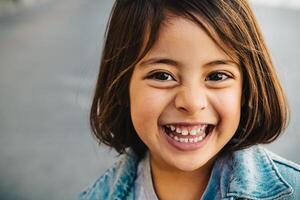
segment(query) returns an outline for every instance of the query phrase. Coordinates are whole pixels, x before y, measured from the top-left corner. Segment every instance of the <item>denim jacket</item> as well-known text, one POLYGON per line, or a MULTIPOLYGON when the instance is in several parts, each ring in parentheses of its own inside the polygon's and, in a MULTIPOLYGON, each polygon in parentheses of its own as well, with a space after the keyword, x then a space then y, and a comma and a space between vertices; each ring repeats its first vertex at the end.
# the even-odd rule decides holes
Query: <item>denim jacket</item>
MULTIPOLYGON (((272 153, 260 146, 254 146, 246 149, 237 151, 231 154, 224 155, 217 158, 213 167, 210 179, 206 189, 201 200, 217 200, 221 199, 226 200, 244 199, 253 200, 300 200, 300 166, 284 159, 272 153)), ((80 200, 134 200, 134 183, 136 176, 139 159, 131 150, 124 157, 97 180, 95 184, 80 195, 80 200)))

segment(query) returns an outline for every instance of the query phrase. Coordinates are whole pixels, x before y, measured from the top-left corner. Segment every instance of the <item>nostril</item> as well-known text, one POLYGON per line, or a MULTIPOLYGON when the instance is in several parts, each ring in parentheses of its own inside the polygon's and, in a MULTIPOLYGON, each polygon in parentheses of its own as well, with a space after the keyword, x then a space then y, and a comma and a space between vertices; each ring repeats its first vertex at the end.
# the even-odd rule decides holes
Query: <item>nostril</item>
POLYGON ((207 108, 208 103, 206 95, 203 93, 196 92, 191 91, 187 92, 188 91, 183 91, 179 93, 178 93, 175 98, 175 107, 179 110, 183 112, 192 113, 194 113, 204 109, 207 108))
POLYGON ((189 110, 183 107, 179 107, 178 110, 185 112, 189 112, 187 111, 189 110))

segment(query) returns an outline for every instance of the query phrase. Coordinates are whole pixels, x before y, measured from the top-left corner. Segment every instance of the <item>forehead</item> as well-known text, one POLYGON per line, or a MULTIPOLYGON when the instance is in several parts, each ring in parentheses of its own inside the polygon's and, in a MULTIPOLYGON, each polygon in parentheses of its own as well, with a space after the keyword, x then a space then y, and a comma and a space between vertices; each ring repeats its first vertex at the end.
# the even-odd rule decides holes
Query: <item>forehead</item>
POLYGON ((177 58, 180 57, 181 60, 187 60, 198 57, 202 60, 212 60, 216 58, 230 59, 238 65, 237 58, 229 54, 226 50, 227 50, 225 45, 221 45, 221 41, 212 28, 205 23, 201 21, 200 17, 195 21, 182 16, 168 15, 168 17, 162 22, 158 32, 156 38, 155 42, 147 53, 145 57, 152 56, 173 56, 177 58))
POLYGON ((198 33, 205 34, 206 39, 208 38, 219 51, 218 54, 227 54, 224 56, 228 57, 237 64, 239 65, 239 57, 227 42, 218 35, 215 27, 206 21, 200 16, 195 14, 191 17, 192 16, 187 16, 177 15, 171 12, 166 11, 165 14, 164 21, 163 19, 158 27, 160 28, 157 30, 149 25, 145 34, 144 44, 141 53, 142 54, 140 58, 141 59, 146 55, 153 52, 158 50, 163 51, 172 51, 172 48, 165 44, 172 44, 177 43, 183 39, 189 39, 194 43, 198 42, 198 44, 203 46, 205 44, 200 40, 204 38, 196 37, 198 33))

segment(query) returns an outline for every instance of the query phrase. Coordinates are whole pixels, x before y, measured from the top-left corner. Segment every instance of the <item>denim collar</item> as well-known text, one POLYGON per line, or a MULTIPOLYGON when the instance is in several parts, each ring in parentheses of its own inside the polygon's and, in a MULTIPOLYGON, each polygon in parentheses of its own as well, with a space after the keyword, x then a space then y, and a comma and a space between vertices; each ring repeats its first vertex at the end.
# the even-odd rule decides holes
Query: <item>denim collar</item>
MULTIPOLYGON (((259 146, 253 146, 253 147, 237 151, 229 155, 220 157, 215 164, 212 172, 211 179, 216 181, 220 191, 222 199, 237 199, 241 198, 257 200, 271 200, 278 199, 290 195, 293 191, 292 187, 283 179, 273 161, 266 152, 265 149, 259 146)), ((208 186, 209 188, 210 182, 208 186)))
POLYGON ((132 149, 128 149, 128 150, 124 156, 118 164, 112 169, 116 169, 115 174, 116 172, 116 176, 114 180, 115 181, 111 186, 113 187, 109 188, 106 188, 110 190, 110 194, 108 196, 115 200, 134 199, 133 197, 134 191, 134 182, 136 178, 137 172, 137 168, 139 160, 138 156, 136 155, 132 149))
MULTIPOLYGON (((233 199, 244 198, 254 200, 271 200, 278 199, 291 194, 293 190, 291 186, 283 179, 273 161, 272 160, 262 147, 254 146, 253 147, 237 151, 231 154, 224 156, 219 156, 214 165, 208 185, 202 199, 212 199, 211 197, 216 196, 216 191, 219 191, 221 199, 233 199)), ((137 166, 139 161, 138 156, 131 150, 129 150, 126 155, 117 168, 121 169, 120 171, 116 171, 116 178, 112 188, 110 188, 112 199, 119 200, 124 199, 125 196, 132 196, 127 199, 133 199, 132 195, 134 192, 134 181, 136 177, 137 166)))

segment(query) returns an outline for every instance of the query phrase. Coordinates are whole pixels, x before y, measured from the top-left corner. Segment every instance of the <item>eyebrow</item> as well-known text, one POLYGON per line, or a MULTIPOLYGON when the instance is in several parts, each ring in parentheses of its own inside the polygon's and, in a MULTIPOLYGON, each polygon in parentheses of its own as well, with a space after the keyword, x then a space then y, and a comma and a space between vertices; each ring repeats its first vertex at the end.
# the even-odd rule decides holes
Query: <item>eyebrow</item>
MULTIPOLYGON (((155 58, 151 58, 141 62, 140 66, 143 67, 148 66, 146 65, 164 64, 176 67, 180 67, 183 66, 183 63, 180 62, 169 58, 159 57, 155 58)), ((205 64, 204 66, 209 67, 209 66, 222 65, 230 65, 235 64, 233 65, 238 65, 237 63, 231 60, 227 59, 218 59, 211 61, 205 64)))
POLYGON ((182 63, 179 62, 168 58, 162 58, 158 57, 156 58, 151 58, 142 62, 141 62, 140 66, 144 67, 142 66, 144 66, 156 64, 165 64, 178 67, 178 66, 182 66, 182 63))

